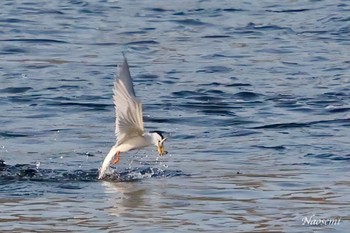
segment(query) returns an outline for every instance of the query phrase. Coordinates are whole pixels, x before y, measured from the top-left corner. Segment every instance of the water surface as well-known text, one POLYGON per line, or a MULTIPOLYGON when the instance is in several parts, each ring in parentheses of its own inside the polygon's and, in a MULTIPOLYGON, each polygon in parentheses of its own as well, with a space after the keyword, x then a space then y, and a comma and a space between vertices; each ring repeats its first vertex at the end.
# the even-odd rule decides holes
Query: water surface
POLYGON ((350 183, 349 165, 350 111, 350 42, 350 4, 346 1, 255 1, 251 2, 213 1, 178 1, 174 2, 142 1, 69 0, 52 2, 51 1, 1 1, 0 28, 0 156, 0 182, 1 232, 235 232, 345 232, 349 229, 350 183), (122 51, 126 54, 130 64, 136 92, 144 105, 145 125, 148 130, 163 130, 168 138, 166 148, 170 153, 163 157, 157 157, 155 148, 123 154, 121 160, 104 182, 97 180, 98 167, 114 142, 114 107, 112 101, 112 88, 116 65, 122 62, 122 51), (313 215, 317 218, 341 218, 340 225, 318 226, 304 226, 303 219, 313 215))

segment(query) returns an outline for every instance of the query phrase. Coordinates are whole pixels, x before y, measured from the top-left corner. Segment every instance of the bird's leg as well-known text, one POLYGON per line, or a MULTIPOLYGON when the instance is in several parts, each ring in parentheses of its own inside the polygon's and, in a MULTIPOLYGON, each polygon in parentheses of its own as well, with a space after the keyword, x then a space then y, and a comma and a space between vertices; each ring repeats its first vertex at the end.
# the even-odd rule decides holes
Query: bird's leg
POLYGON ((113 162, 113 165, 117 164, 119 162, 120 158, 120 151, 117 151, 116 156, 116 157, 113 162))

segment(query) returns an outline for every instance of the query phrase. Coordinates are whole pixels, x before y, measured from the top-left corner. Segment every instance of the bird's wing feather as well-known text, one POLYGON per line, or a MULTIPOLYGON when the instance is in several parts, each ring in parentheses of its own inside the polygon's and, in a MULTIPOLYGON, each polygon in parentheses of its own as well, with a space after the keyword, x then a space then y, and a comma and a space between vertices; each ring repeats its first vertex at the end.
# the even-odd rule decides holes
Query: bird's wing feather
POLYGON ((115 79, 113 92, 115 93, 113 97, 115 106, 116 116, 116 125, 115 132, 118 145, 135 136, 141 136, 144 132, 143 120, 142 105, 140 101, 136 98, 130 73, 128 64, 126 58, 124 58, 124 61, 121 67, 119 67, 119 75, 115 79))

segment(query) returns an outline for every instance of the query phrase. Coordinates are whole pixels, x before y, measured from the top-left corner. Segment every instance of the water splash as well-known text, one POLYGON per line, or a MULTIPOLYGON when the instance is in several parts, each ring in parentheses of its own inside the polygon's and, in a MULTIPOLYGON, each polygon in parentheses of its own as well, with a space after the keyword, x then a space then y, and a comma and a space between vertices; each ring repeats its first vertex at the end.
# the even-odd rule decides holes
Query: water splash
POLYGON ((39 169, 41 163, 39 162, 41 161, 37 161, 36 165, 36 169, 39 169))
MULTIPOLYGON (((17 181, 26 181, 26 180, 42 182, 54 182, 77 181, 89 182, 100 181, 97 179, 98 175, 98 169, 82 170, 76 170, 70 171, 62 169, 46 169, 40 168, 40 162, 38 161, 35 165, 27 164, 17 164, 12 166, 7 164, 2 160, 0 160, 0 182, 17 181)), ((160 177, 168 177, 181 176, 186 175, 182 171, 178 170, 164 170, 159 168, 147 167, 137 167, 133 168, 127 168, 120 171, 115 170, 105 176, 103 180, 112 181, 124 182, 128 182, 140 180, 147 178, 160 177)))

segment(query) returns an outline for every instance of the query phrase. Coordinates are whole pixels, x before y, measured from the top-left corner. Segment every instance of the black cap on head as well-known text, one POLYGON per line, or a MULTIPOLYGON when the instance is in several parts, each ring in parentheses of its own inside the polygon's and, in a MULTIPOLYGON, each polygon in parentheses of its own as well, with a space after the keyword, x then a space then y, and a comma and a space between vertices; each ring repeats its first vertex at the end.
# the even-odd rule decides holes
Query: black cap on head
POLYGON ((164 139, 164 137, 161 131, 150 131, 150 133, 156 133, 160 135, 161 139, 164 139))

